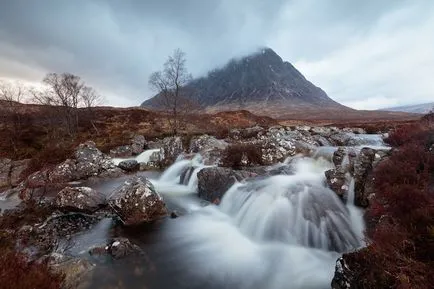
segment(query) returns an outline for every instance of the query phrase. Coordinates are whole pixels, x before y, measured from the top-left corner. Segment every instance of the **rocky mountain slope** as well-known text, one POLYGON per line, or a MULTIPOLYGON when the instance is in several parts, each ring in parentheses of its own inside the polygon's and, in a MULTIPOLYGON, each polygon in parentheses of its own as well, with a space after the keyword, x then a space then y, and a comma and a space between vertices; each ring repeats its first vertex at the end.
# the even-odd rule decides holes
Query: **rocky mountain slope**
MULTIPOLYGON (((188 86, 188 90, 192 92, 189 98, 197 103, 207 111, 220 111, 245 109, 255 113, 276 117, 283 117, 289 113, 326 110, 337 111, 352 111, 352 110, 334 101, 320 88, 310 82, 291 64, 285 61, 270 48, 265 48, 244 58, 231 60, 227 65, 220 69, 213 70, 205 77, 193 80, 188 86)), ((158 108, 158 95, 146 101, 141 105, 150 108, 158 108)))

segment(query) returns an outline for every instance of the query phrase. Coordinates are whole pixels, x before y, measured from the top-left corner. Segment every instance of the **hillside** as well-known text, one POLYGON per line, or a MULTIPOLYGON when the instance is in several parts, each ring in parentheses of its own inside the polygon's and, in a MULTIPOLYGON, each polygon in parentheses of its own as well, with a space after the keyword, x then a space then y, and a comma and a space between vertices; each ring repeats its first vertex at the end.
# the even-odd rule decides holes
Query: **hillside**
POLYGON ((419 104, 416 105, 402 106, 390 108, 386 108, 382 110, 389 111, 403 112, 412 113, 426 114, 428 113, 432 110, 434 110, 434 102, 429 103, 419 104))

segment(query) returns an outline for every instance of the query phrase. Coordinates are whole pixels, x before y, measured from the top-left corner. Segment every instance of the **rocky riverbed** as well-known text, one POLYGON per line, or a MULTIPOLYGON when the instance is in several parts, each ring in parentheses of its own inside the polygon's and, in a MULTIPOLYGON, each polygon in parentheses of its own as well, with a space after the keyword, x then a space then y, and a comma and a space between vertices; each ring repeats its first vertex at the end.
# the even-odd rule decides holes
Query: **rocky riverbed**
POLYGON ((372 169, 389 154, 389 148, 384 145, 382 135, 368 135, 360 128, 307 127, 277 127, 265 128, 258 126, 246 129, 232 130, 227 138, 221 139, 208 135, 193 136, 187 141, 181 137, 147 140, 141 135, 133 136, 131 143, 112 149, 109 155, 103 154, 91 140, 78 146, 73 157, 55 166, 38 171, 23 179, 19 176, 26 168, 29 160, 0 159, 1 235, 14 240, 16 249, 28 253, 29 261, 48 259, 53 270, 65 273, 64 288, 330 288, 336 261, 341 254, 363 246, 363 208, 367 207, 372 196, 372 169), (238 145, 236 165, 226 162, 238 145))

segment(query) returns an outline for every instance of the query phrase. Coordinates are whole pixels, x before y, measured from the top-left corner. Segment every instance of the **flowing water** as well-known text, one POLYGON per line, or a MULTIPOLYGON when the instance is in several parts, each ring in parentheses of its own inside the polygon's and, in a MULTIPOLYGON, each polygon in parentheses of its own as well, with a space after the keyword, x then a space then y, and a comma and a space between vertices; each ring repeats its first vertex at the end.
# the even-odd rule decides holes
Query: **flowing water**
POLYGON ((330 288, 336 260, 342 252, 350 251, 363 245, 362 240, 363 223, 361 214, 352 204, 344 205, 331 190, 324 185, 324 171, 332 167, 332 163, 321 157, 317 158, 297 157, 286 162, 293 167, 295 174, 273 176, 235 184, 224 196, 220 206, 210 205, 205 206, 195 196, 197 185, 197 173, 203 166, 199 157, 192 160, 179 160, 159 177, 151 180, 169 205, 186 213, 178 219, 167 219, 143 229, 125 230, 120 233, 142 247, 147 256, 123 260, 97 267, 93 276, 92 288, 105 288, 110 284, 121 284, 126 288, 176 289, 189 288, 238 288, 301 289, 330 288))

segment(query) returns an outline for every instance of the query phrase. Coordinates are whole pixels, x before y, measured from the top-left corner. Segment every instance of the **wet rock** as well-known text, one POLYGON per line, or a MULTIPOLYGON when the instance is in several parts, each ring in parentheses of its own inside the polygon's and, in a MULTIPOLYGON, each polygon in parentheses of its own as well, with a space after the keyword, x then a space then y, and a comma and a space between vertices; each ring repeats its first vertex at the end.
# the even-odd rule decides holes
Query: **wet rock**
POLYGON ((86 187, 66 187, 58 193, 54 201, 54 205, 58 208, 71 211, 77 211, 92 212, 96 210, 100 207, 104 205, 106 200, 104 195, 90 188, 86 187))
POLYGON ((327 184, 331 190, 332 190, 342 199, 347 196, 349 188, 349 183, 345 172, 341 169, 332 169, 325 172, 325 173, 327 184))
POLYGON ((162 147, 160 151, 161 162, 163 166, 167 166, 170 165, 175 162, 178 156, 184 152, 183 144, 182 141, 181 137, 168 137, 162 140, 162 147))
POLYGON ((79 180, 81 175, 77 170, 76 160, 68 159, 67 160, 60 164, 55 166, 49 173, 48 177, 50 181, 50 182, 59 183, 65 183, 74 180, 79 180))
POLYGON ((206 135, 200 135, 202 136, 195 137, 191 140, 189 148, 189 152, 192 153, 196 153, 203 152, 211 150, 224 150, 228 145, 228 143, 222 140, 220 140, 212 136, 206 135))
POLYGON ((331 135, 329 139, 332 144, 338 146, 347 146, 349 141, 351 140, 351 137, 349 133, 343 132, 342 131, 331 135))
POLYGON ((179 215, 177 211, 175 210, 176 211, 172 211, 170 215, 171 218, 174 219, 179 217, 179 215))
POLYGON ((12 160, 6 158, 2 158, 1 160, 0 158, 0 191, 2 188, 6 188, 10 186, 10 174, 12 166, 12 160))
POLYGON ((291 166, 287 165, 283 165, 271 169, 267 171, 266 175, 272 176, 277 175, 292 175, 295 173, 295 169, 291 166))
POLYGON ((320 146, 332 146, 332 144, 326 137, 319 135, 314 135, 313 138, 320 146))
POLYGON ((126 225, 135 225, 146 222, 151 222, 156 220, 167 214, 167 211, 164 203, 161 197, 156 191, 151 182, 146 177, 135 177, 126 181, 112 193, 109 199, 109 203, 116 213, 126 225))
POLYGON ((144 254, 140 247, 130 242, 130 240, 126 238, 115 238, 106 248, 108 253, 115 259, 119 259, 124 258, 130 255, 144 254))
POLYGON ((118 167, 125 171, 130 172, 138 171, 140 168, 140 164, 135 160, 127 160, 120 162, 118 165, 118 167))
POLYGON ((332 159, 335 166, 336 167, 341 166, 344 171, 346 172, 353 171, 354 165, 354 161, 357 155, 354 149, 353 149, 346 147, 340 147, 333 153, 333 157, 332 159))
POLYGON ((125 146, 120 146, 110 150, 110 156, 114 158, 126 158, 132 156, 133 152, 133 150, 132 146, 128 145, 123 145, 125 146))
POLYGON ((354 163, 354 172, 353 174, 355 182, 355 205, 362 207, 367 207, 369 204, 368 197, 369 193, 364 189, 368 186, 372 186, 373 179, 368 177, 372 172, 373 168, 373 164, 375 157, 375 153, 376 151, 370 148, 363 148, 360 152, 356 159, 354 163))
POLYGON ((56 255, 52 255, 50 265, 54 272, 59 273, 64 275, 64 280, 61 288, 68 289, 82 289, 87 288, 90 283, 92 275, 92 272, 95 267, 96 266, 89 261, 85 259, 76 258, 65 256, 58 254, 54 254, 56 255))
POLYGON ((352 273, 350 269, 346 263, 344 258, 342 257, 338 259, 336 263, 334 276, 332 280, 331 287, 333 289, 346 289, 355 288, 351 286, 352 282, 352 273))
POLYGON ((142 135, 135 135, 132 139, 131 150, 132 148, 132 153, 133 155, 137 155, 143 152, 147 144, 146 141, 145 137, 142 135))
POLYGON ((230 168, 218 167, 209 167, 201 170, 198 174, 198 196, 203 199, 210 202, 216 203, 222 198, 224 194, 235 182, 240 181, 244 179, 257 176, 257 174, 252 172, 241 170, 234 170, 230 168))

